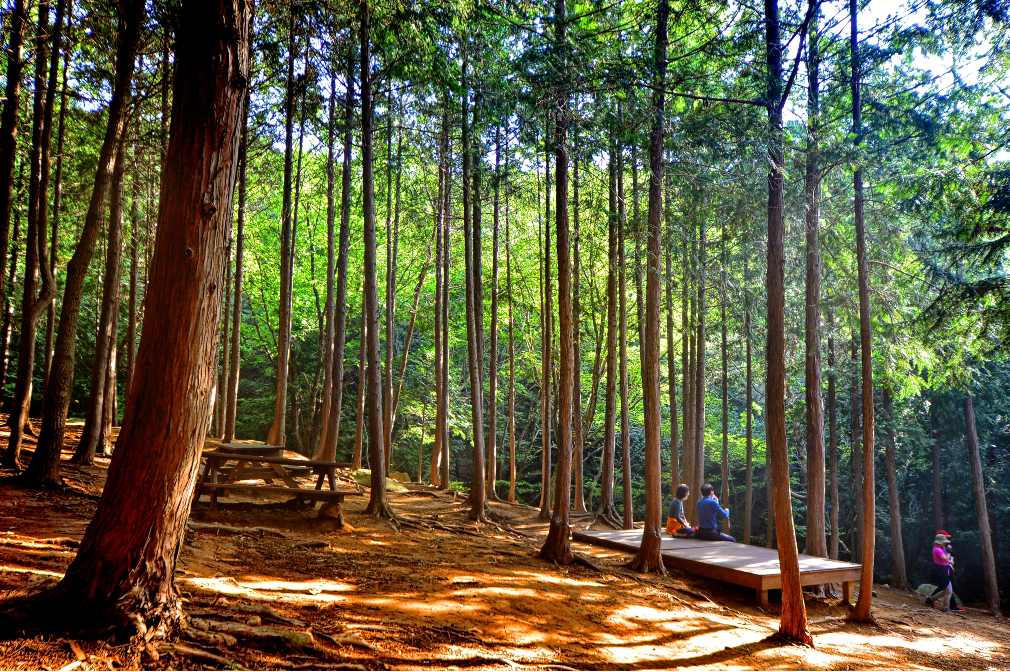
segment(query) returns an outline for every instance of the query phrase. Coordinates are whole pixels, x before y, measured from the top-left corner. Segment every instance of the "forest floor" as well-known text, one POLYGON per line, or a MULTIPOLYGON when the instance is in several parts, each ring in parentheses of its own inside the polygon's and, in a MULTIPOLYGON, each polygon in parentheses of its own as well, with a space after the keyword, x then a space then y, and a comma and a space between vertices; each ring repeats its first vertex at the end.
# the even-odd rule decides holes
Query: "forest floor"
MULTIPOLYGON (((1010 669, 1010 628, 976 607, 958 615, 925 608, 919 595, 875 586, 874 609, 880 628, 828 618, 848 613, 839 600, 807 600, 816 649, 789 645, 776 637, 778 607, 759 609, 753 591, 672 571, 668 577, 635 575, 624 567, 631 557, 608 549, 572 544, 591 566, 556 567, 535 557, 548 529, 535 508, 499 503, 490 505, 508 524, 475 526, 465 520, 469 507, 452 494, 416 484, 389 496, 393 509, 422 527, 395 526, 362 513, 368 496, 347 497, 344 529, 283 502, 229 496, 214 513, 204 502, 195 506, 176 575, 192 625, 190 630, 139 655, 107 641, 73 640, 43 635, 0 642, 0 669, 206 669, 232 664, 249 669, 647 669, 685 667, 737 669, 1010 669)), ((109 461, 99 457, 92 468, 63 464, 68 491, 32 491, 20 487, 9 472, 0 472, 0 598, 9 591, 30 589, 58 579, 69 565, 97 504, 109 461)))

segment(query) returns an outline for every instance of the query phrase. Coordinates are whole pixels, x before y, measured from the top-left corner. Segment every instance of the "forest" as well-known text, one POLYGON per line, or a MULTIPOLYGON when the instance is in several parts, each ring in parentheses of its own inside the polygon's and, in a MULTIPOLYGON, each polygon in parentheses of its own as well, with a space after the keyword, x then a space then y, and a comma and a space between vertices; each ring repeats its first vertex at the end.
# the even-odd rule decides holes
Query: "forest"
POLYGON ((363 512, 404 530, 419 524, 389 493, 389 483, 425 484, 462 502, 473 530, 513 529, 499 504, 532 506, 547 530, 538 557, 559 567, 587 561, 572 549, 572 529, 643 530, 631 570, 665 575, 661 538, 668 505, 681 482, 691 487, 685 507, 692 525, 702 484, 709 483, 731 514, 723 530, 742 544, 776 550, 781 573, 781 636, 812 644, 797 560, 799 554, 855 563, 862 573, 850 619, 873 623, 873 583, 909 592, 928 580, 936 531, 951 531, 958 554, 956 591, 998 619, 1010 594, 1010 450, 1010 9, 1007 0, 764 0, 763 5, 731 0, 260 0, 6 0, 2 9, 4 94, 0 119, 0 220, 2 488, 65 493, 81 469, 108 464, 108 479, 75 558, 58 585, 32 595, 0 598, 0 633, 72 630, 92 620, 169 631, 184 618, 173 576, 192 505, 200 498, 203 446, 255 441, 313 461, 345 464, 368 500, 363 512))

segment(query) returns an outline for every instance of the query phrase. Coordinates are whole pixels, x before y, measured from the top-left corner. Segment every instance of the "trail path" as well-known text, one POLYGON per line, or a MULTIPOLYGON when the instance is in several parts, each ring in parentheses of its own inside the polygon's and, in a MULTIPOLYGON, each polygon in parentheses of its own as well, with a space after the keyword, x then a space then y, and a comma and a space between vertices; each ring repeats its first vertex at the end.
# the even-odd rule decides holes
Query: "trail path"
MULTIPOLYGON (((426 486, 410 485, 407 492, 389 494, 395 510, 433 529, 400 529, 362 514, 366 497, 348 498, 343 530, 287 504, 240 497, 225 499, 217 514, 196 506, 178 569, 178 582, 194 625, 189 633, 135 658, 106 641, 76 641, 39 636, 0 643, 0 669, 115 669, 138 666, 148 669, 196 669, 220 667, 210 655, 249 669, 382 669, 435 668, 632 669, 690 667, 737 669, 978 669, 1010 667, 1009 629, 976 608, 958 616, 925 609, 917 595, 876 587, 875 610, 881 629, 831 620, 812 625, 816 650, 782 644, 775 637, 777 605, 759 609, 752 590, 674 572, 668 577, 640 577, 621 567, 631 558, 618 551, 574 544, 603 573, 581 566, 558 568, 534 557, 548 529, 532 507, 492 504, 519 535, 493 527, 476 528, 465 520, 468 506, 426 486)), ((97 502, 108 461, 99 459, 95 467, 67 470, 74 492, 26 491, 0 472, 0 593, 57 581, 72 559, 97 502)), ((810 600, 808 605, 811 621, 847 613, 840 602, 810 600)))

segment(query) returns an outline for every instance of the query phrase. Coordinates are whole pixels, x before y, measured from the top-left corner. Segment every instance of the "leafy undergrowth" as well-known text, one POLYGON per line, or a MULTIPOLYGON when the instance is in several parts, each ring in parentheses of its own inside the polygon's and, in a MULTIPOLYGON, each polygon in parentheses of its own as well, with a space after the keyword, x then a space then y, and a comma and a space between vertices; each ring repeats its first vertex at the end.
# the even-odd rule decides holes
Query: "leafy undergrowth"
MULTIPOLYGON (((346 526, 337 530, 332 520, 314 518, 311 511, 279 501, 229 496, 214 513, 204 504, 196 505, 176 576, 190 619, 190 629, 141 650, 104 640, 90 641, 39 635, 0 643, 0 669, 201 669, 233 666, 251 669, 380 669, 437 668, 634 669, 684 667, 767 669, 849 669, 864 668, 979 669, 1010 666, 1007 628, 979 610, 947 615, 924 608, 918 595, 876 587, 875 610, 880 628, 831 619, 848 611, 837 599, 807 601, 816 650, 789 645, 776 638, 777 610, 761 611, 749 590, 674 572, 668 577, 642 577, 627 570, 628 555, 574 543, 589 563, 561 568, 535 558, 548 529, 533 508, 502 503, 491 504, 501 524, 476 526, 465 519, 469 506, 453 494, 411 484, 407 492, 390 494, 391 505, 409 521, 399 526, 362 514, 368 496, 350 497, 344 507, 346 526)), ((93 467, 68 469, 72 492, 28 491, 8 479, 0 483, 0 594, 58 579, 73 557, 102 487, 107 460, 93 467)))

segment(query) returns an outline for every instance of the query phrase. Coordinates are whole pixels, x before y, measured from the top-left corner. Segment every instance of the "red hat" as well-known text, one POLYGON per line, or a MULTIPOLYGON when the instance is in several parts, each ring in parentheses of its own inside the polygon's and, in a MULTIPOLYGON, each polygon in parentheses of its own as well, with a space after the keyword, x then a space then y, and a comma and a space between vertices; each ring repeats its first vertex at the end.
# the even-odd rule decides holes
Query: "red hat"
POLYGON ((937 533, 938 535, 942 535, 948 538, 948 539, 952 537, 953 536, 943 530, 939 530, 937 533))

